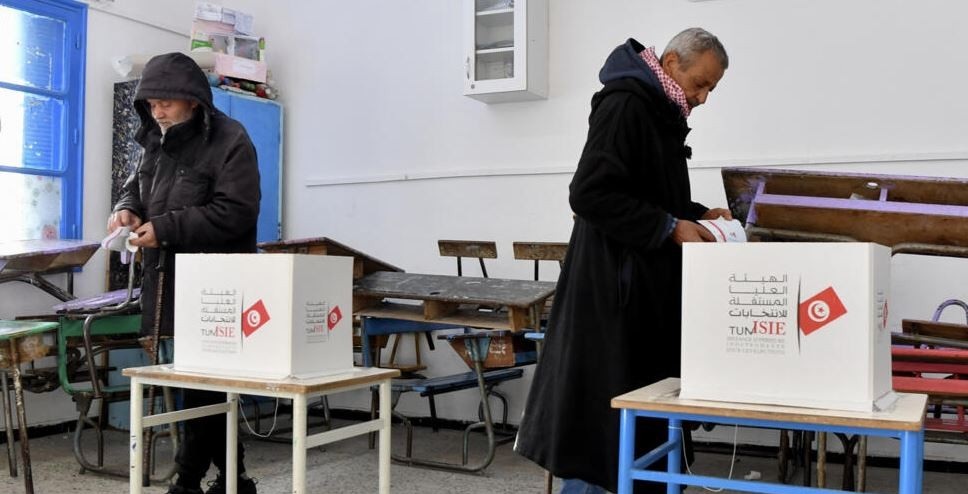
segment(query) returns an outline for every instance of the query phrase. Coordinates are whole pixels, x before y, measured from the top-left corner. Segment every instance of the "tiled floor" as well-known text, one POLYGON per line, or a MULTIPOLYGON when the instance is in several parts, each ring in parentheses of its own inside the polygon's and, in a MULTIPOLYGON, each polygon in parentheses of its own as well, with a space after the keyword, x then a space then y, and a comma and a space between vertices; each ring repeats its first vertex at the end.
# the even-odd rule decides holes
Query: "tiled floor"
MULTIPOLYGON (((483 475, 461 474, 396 465, 392 465, 392 492, 401 494, 418 493, 543 493, 543 473, 538 467, 512 452, 510 444, 499 447, 496 459, 483 475)), ((373 493, 377 491, 376 451, 368 449, 366 439, 362 436, 311 451, 307 461, 309 493, 373 493)), ((37 494, 86 493, 126 493, 128 488, 126 479, 81 473, 71 453, 71 438, 67 433, 33 439, 30 443, 37 494)), ((250 475, 258 479, 260 494, 275 494, 291 492, 290 445, 247 439, 246 461, 250 475)), ((460 432, 447 429, 435 434, 428 428, 417 428, 415 438, 415 455, 426 455, 457 462, 460 457, 460 432)), ((923 492, 929 494, 951 494, 968 492, 968 475, 926 472, 923 492)), ((776 478, 776 461, 772 459, 740 456, 735 463, 733 474, 736 479, 756 470, 766 481, 776 478)), ((127 434, 122 432, 108 433, 106 463, 126 471, 127 434)), ((692 468, 693 472, 726 475, 730 466, 730 455, 700 454, 692 468)), ((868 492, 896 492, 897 470, 873 467, 869 472, 868 492)), ((7 477, 5 461, 0 461, 0 493, 23 493, 22 479, 7 477)), ((840 485, 840 465, 830 465, 827 487, 840 485)), ((471 454, 483 452, 484 436, 474 435, 471 454)), ((394 449, 403 448, 402 428, 394 427, 394 449)), ((165 493, 165 486, 157 485, 146 489, 147 494, 165 493)), ((687 492, 700 493, 702 489, 690 488, 687 492)), ((5 459, 1 449, 0 459, 5 459)))

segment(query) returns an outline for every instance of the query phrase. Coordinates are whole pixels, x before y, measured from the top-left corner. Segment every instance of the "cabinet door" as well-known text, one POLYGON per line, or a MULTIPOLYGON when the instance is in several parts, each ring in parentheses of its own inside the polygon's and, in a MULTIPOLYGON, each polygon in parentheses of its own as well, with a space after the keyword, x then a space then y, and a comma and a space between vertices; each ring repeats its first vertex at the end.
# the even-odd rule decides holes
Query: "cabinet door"
POLYGON ((241 95, 213 88, 214 105, 225 113, 242 124, 245 128, 256 149, 260 173, 261 187, 260 211, 257 229, 257 242, 273 241, 281 239, 281 187, 282 155, 282 107, 273 101, 241 95))
POLYGON ((527 0, 464 0, 465 68, 465 95, 521 91, 527 89, 527 0))

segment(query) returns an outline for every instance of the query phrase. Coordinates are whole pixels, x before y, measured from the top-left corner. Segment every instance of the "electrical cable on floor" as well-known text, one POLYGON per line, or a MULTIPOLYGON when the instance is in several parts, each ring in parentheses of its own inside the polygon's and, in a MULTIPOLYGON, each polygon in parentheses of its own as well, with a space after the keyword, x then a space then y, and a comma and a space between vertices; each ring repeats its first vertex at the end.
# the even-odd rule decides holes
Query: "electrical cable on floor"
MULTIPOLYGON (((278 398, 275 399, 275 408, 274 408, 272 424, 268 432, 264 434, 259 433, 254 431, 249 423, 243 408, 244 403, 241 395, 238 396, 238 407, 244 423, 249 433, 257 437, 264 438, 269 438, 275 429, 277 423, 279 403, 280 399, 278 398)), ((258 412, 258 407, 256 407, 256 411, 258 412)))
MULTIPOLYGON (((737 447, 738 443, 738 426, 734 425, 733 449, 729 473, 727 480, 732 480, 732 477, 736 460, 737 447)), ((702 486, 703 489, 710 492, 720 492, 724 491, 724 488, 713 488, 702 486)), ((691 471, 688 461, 684 461, 687 473, 691 476, 694 475, 691 471)), ((682 447, 683 455, 687 455, 685 441, 681 441, 682 447)), ((680 434, 684 434, 683 428, 673 428, 679 430, 680 434)))

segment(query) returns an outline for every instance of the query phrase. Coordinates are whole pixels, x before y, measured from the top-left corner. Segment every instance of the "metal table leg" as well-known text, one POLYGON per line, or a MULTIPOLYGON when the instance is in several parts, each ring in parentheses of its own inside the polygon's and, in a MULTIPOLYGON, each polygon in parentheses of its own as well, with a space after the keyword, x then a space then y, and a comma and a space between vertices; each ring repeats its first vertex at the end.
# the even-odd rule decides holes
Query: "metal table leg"
MULTIPOLYGON (((12 338, 9 342, 9 348, 12 364, 12 368, 11 372, 13 377, 15 394, 15 402, 17 410, 18 426, 21 454, 23 461, 24 482, 26 494, 34 494, 34 490, 31 465, 25 406, 19 363, 19 358, 16 338, 12 338)), ((12 424, 7 424, 9 428, 12 424)))
POLYGON ((131 396, 130 401, 130 434, 129 439, 130 443, 129 466, 129 494, 142 494, 142 460, 144 444, 143 437, 143 388, 140 379, 136 377, 130 377, 131 396))
MULTIPOLYGON (((631 494, 633 485, 632 470, 634 459, 635 425, 636 417, 633 411, 629 409, 621 409, 620 414, 619 465, 619 475, 617 489, 617 494, 631 494)), ((672 431, 670 425, 670 439, 672 436, 672 431)))
POLYGON ((0 387, 2 387, 2 397, 0 395, 6 427, 6 446, 8 458, 8 463, 9 475, 12 477, 18 477, 16 452, 14 448, 15 439, 13 429, 13 417, 11 405, 9 398, 9 392, 7 379, 7 372, 0 372, 0 387))
POLYGON ((901 434, 901 449, 899 475, 899 494, 921 494, 922 490, 924 434, 922 430, 918 432, 906 431, 901 434))
POLYGON ((817 462, 817 487, 824 488, 826 483, 826 456, 827 432, 818 432, 818 439, 817 462))
POLYGON ((306 489, 307 433, 307 397, 303 394, 297 394, 292 398, 293 416, 293 448, 292 452, 293 458, 292 474, 293 478, 292 494, 304 494, 308 491, 306 489))
MULTIPOLYGON (((239 416, 238 397, 238 393, 226 393, 226 400, 228 407, 226 414, 226 463, 225 467, 226 483, 226 492, 232 494, 237 494, 238 470, 238 422, 239 416)), ((305 419, 306 408, 303 400, 303 416, 305 419)), ((303 451, 303 458, 305 458, 305 448, 303 451)), ((306 433, 303 431, 303 438, 306 433)))
POLYGON ((390 490, 390 477, 391 439, 391 423, 392 407, 390 401, 390 384, 389 380, 384 380, 379 384, 380 416, 381 426, 379 432, 379 494, 389 494, 390 490))

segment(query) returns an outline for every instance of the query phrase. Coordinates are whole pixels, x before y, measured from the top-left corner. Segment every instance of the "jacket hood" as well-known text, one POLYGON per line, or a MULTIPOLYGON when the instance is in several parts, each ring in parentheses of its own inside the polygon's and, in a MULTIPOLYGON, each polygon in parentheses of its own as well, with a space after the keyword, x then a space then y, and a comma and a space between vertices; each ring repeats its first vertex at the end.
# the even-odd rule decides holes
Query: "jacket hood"
POLYGON ((657 77, 649 66, 642 59, 639 54, 645 47, 634 39, 630 37, 625 43, 615 48, 606 60, 599 73, 599 80, 603 84, 619 79, 629 77, 640 80, 649 87, 661 90, 661 85, 657 77))
POLYGON ((213 104, 212 93, 207 77, 193 59, 181 53, 174 52, 153 57, 146 64, 136 91, 134 106, 141 120, 141 127, 135 137, 140 143, 150 133, 155 130, 161 131, 151 115, 147 99, 179 99, 197 102, 202 113, 204 136, 207 141, 210 131, 212 114, 216 111, 213 104))
POLYGON ((630 37, 625 43, 615 48, 606 60, 599 74, 599 79, 605 87, 593 97, 592 104, 594 109, 602 99, 610 94, 618 92, 629 92, 651 101, 650 105, 654 108, 658 115, 666 121, 673 123, 683 128, 684 132, 688 132, 688 128, 679 108, 666 94, 658 78, 649 66, 644 61, 639 54, 645 47, 630 37))

